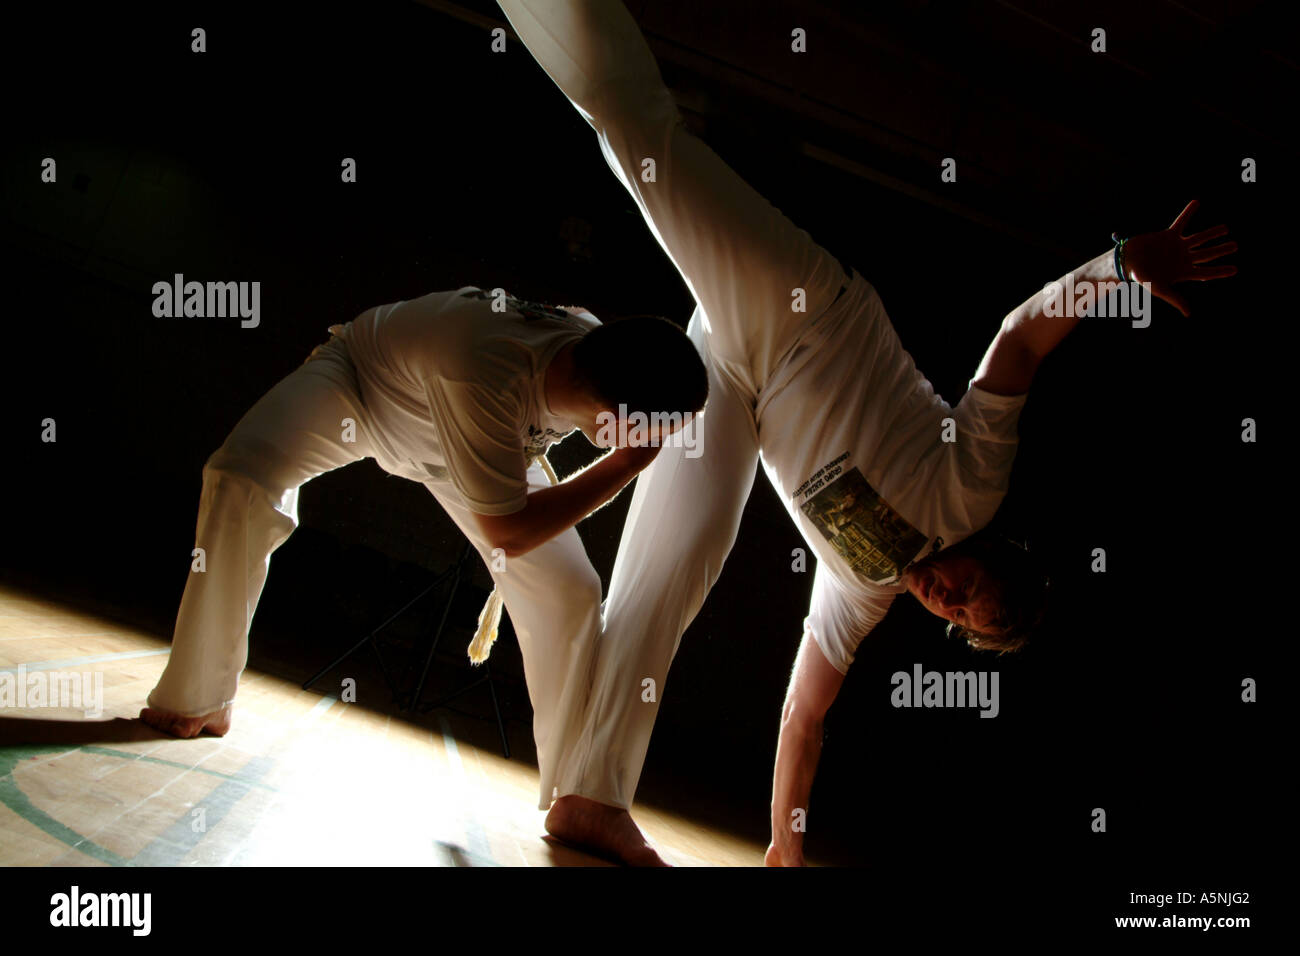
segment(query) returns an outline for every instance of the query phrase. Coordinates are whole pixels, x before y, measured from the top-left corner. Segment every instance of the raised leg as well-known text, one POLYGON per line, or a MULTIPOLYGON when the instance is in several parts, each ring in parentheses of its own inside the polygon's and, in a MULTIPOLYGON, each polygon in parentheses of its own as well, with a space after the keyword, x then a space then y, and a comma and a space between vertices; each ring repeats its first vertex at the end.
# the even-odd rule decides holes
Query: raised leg
POLYGON ((619 0, 498 0, 529 51, 596 131, 606 161, 641 209, 648 226, 684 278, 702 309, 714 359, 748 395, 757 396, 803 330, 832 304, 847 279, 838 261, 748 184, 685 126, 638 26, 619 0))

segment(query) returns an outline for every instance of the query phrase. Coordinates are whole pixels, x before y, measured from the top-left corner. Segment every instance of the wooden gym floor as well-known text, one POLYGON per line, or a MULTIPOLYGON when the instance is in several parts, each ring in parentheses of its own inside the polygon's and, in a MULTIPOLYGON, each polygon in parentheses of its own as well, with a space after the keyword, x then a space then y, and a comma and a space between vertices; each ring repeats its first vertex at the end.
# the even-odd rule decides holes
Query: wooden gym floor
MULTIPOLYGON (((544 839, 535 766, 467 743, 467 719, 444 710, 423 726, 310 691, 250 669, 242 679, 232 731, 225 737, 176 740, 159 734, 134 719, 165 665, 168 645, 153 636, 25 593, 0 587, 0 679, 18 669, 103 674, 102 716, 87 718, 82 709, 0 706, 0 865, 143 866, 295 865, 606 866, 602 861, 544 839)), ((650 807, 634 806, 633 815, 666 859, 677 865, 761 865, 764 847, 650 807)))

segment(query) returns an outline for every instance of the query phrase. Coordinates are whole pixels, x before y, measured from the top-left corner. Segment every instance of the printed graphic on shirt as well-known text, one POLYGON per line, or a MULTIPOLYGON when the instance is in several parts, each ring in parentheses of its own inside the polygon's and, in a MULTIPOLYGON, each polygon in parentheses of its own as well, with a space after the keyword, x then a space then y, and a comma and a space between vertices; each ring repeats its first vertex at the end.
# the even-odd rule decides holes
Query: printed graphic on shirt
POLYGON ((530 464, 538 457, 544 453, 551 443, 566 436, 550 428, 541 429, 532 424, 528 424, 528 440, 524 449, 525 460, 530 464))
MULTIPOLYGON (((559 308, 518 299, 506 293, 504 299, 508 310, 516 312, 527 321, 533 321, 543 318, 548 318, 574 322, 573 317, 559 308)), ((483 300, 490 300, 495 298, 491 292, 479 289, 463 292, 461 297, 483 300)))
POLYGON ((918 555, 929 539, 892 509, 870 485, 856 467, 844 472, 843 463, 849 456, 845 453, 818 471, 795 492, 795 499, 804 498, 800 509, 857 575, 875 584, 893 582, 918 555))

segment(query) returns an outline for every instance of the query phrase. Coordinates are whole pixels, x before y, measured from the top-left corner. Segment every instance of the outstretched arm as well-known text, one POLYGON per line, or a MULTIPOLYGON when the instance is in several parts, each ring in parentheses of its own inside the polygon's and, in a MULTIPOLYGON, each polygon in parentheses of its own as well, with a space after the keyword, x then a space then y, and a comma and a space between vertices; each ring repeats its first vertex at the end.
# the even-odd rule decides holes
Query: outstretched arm
POLYGON ((844 676, 829 663, 809 632, 805 631, 783 708, 774 775, 772 803, 772 840, 764 861, 771 866, 798 866, 803 864, 803 822, 806 818, 812 784, 821 751, 824 717, 843 683, 844 676))
MULTIPOLYGON (((998 395, 1018 395, 1027 392, 1040 362, 1061 342, 1082 318, 1064 295, 1064 289, 1074 288, 1076 296, 1090 286, 1094 302, 1105 297, 1118 283, 1112 251, 1108 250, 1027 300, 1007 316, 977 371, 973 385, 998 395)), ((1228 234, 1224 224, 1190 235, 1183 235, 1188 222, 1200 204, 1192 200, 1168 229, 1136 236, 1126 242, 1123 259, 1126 278, 1149 284, 1153 294, 1177 308, 1185 316, 1190 314, 1185 301, 1172 289, 1176 283, 1191 280, 1202 281, 1235 275, 1236 266, 1211 266, 1205 264, 1236 251, 1235 241, 1197 249, 1209 241, 1228 234)))

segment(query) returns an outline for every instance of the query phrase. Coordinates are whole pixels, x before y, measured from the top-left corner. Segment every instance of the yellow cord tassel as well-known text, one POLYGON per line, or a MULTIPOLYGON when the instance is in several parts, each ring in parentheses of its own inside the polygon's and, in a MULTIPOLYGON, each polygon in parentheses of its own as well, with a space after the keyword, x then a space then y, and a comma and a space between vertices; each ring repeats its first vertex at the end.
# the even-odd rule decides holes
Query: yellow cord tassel
POLYGON ((478 618, 478 628, 468 648, 468 654, 472 663, 480 664, 486 661, 497 636, 503 603, 499 590, 493 589, 478 618))
MULTIPOLYGON (((468 647, 468 656, 473 664, 481 664, 488 659, 492 646, 497 638, 503 605, 503 601, 498 588, 494 587, 485 604, 478 618, 478 627, 474 636, 468 647)), ((538 459, 551 485, 559 484, 559 480, 544 453, 538 459)))

